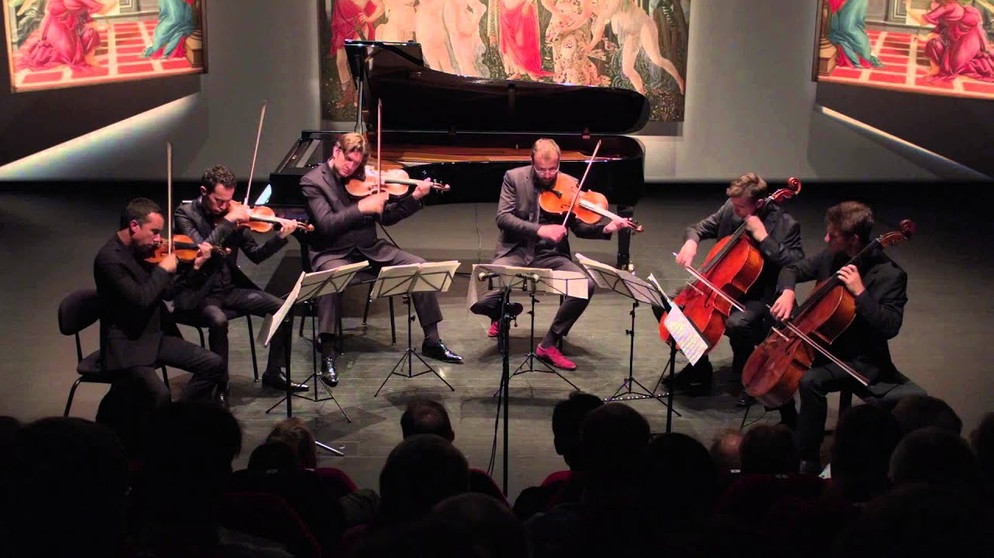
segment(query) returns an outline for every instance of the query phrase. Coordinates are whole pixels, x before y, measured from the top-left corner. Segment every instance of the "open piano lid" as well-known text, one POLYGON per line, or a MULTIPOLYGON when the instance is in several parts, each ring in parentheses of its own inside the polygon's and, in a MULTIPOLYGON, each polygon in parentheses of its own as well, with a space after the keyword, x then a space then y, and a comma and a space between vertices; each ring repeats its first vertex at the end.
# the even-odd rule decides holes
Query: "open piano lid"
POLYGON ((371 41, 346 41, 345 46, 352 74, 362 95, 360 110, 368 115, 369 129, 376 129, 376 102, 382 99, 384 130, 460 132, 530 132, 546 134, 625 134, 639 131, 648 122, 649 106, 647 98, 635 91, 621 88, 593 87, 469 77, 440 72, 425 67, 420 45, 416 42, 398 43, 371 41))

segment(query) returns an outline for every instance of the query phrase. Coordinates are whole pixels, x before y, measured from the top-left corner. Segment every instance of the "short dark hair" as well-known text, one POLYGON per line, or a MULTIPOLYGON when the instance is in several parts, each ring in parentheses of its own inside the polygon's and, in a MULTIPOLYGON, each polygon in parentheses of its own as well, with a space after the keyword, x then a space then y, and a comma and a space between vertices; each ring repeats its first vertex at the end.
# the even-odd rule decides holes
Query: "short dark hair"
POLYGON ((405 439, 417 434, 434 434, 450 441, 454 439, 454 434, 448 414, 444 407, 440 403, 428 399, 418 398, 410 401, 401 418, 402 435, 405 439))
POLYGON ((748 172, 743 175, 731 181, 725 192, 727 196, 736 198, 744 196, 755 202, 765 196, 768 188, 767 182, 753 172, 748 172))
POLYGON ((140 225, 148 222, 152 213, 162 214, 160 206, 153 201, 147 198, 140 197, 130 200, 120 215, 119 229, 123 230, 128 227, 131 221, 137 221, 140 225))
POLYGON ((208 192, 212 192, 217 184, 221 184, 228 189, 235 188, 237 184, 236 178, 232 171, 223 165, 216 165, 205 170, 201 178, 200 184, 207 189, 208 192))
POLYGON ((864 245, 869 243, 870 234, 874 224, 874 219, 872 211, 867 205, 856 201, 845 201, 829 208, 826 213, 826 224, 832 226, 837 229, 839 233, 850 235, 856 235, 864 245))

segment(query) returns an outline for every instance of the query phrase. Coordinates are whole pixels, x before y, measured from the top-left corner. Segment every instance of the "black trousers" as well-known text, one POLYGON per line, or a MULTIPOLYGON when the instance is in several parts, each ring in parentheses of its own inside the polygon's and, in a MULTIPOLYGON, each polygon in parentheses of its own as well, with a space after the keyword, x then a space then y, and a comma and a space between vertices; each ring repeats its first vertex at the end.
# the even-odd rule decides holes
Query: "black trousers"
MULTIPOLYGON (((565 297, 556 314, 549 329, 551 336, 557 340, 568 334, 571 328, 583 313, 594 293, 595 282, 591 278, 586 277, 588 298, 565 297)), ((537 268, 578 272, 586 275, 585 271, 568 257, 555 253, 538 253, 531 262, 526 262, 525 258, 514 256, 507 256, 495 259, 491 264, 510 266, 525 266, 537 268)), ((488 316, 493 322, 499 319, 500 291, 491 291, 480 298, 471 308, 472 313, 488 316)))
MULTIPOLYGON (((284 304, 282 299, 259 289, 231 288, 210 294, 196 310, 174 312, 174 316, 178 322, 208 327, 208 343, 211 351, 221 356, 225 365, 225 381, 227 377, 229 349, 228 335, 229 321, 237 317, 248 315, 261 316, 274 313, 284 304)), ((266 371, 279 371, 285 364, 285 329, 289 324, 283 323, 273 337, 270 346, 266 371)))

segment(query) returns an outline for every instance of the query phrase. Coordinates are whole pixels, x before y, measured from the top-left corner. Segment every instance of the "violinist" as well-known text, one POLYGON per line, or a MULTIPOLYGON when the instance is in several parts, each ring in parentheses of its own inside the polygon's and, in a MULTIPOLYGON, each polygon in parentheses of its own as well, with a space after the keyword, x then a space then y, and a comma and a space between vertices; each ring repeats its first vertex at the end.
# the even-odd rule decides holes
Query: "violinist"
POLYGON ((870 243, 874 220, 871 208, 859 202, 847 201, 831 207, 826 214, 825 247, 820 253, 786 266, 779 275, 778 289, 782 292, 770 309, 773 317, 781 321, 789 319, 795 305, 795 287, 797 283, 824 280, 836 275, 855 301, 855 319, 835 340, 828 349, 835 356, 871 382, 866 389, 840 367, 819 355, 801 378, 799 384, 800 412, 795 409, 793 399, 780 408, 782 422, 794 428, 801 459, 801 472, 818 474, 821 470, 820 452, 827 412, 827 393, 850 389, 857 394, 868 392, 881 396, 907 381, 897 370, 891 360, 887 341, 897 335, 902 324, 904 307, 907 301, 907 274, 879 248, 868 254, 857 265, 844 265, 870 243))
MULTIPOLYGON (((732 377, 734 381, 740 381, 743 368, 755 346, 765 338, 769 324, 767 306, 775 299, 777 278, 781 268, 804 257, 799 223, 777 204, 760 205, 767 195, 768 183, 753 172, 749 172, 733 180, 726 189, 727 200, 714 214, 689 227, 685 234, 685 242, 676 257, 676 263, 682 266, 692 266, 700 240, 719 239, 731 235, 744 221, 747 233, 764 258, 762 272, 739 302, 745 309, 740 311, 734 307, 725 322, 725 333, 728 337, 733 352, 732 377)), ((680 390, 689 395, 708 395, 711 391, 713 368, 706 354, 696 365, 689 365, 675 376, 672 389, 680 390)), ((752 403, 751 396, 743 392, 738 404, 745 407, 752 403)), ((662 310, 656 307, 657 318, 662 310)))
MULTIPOLYGON (((406 195, 392 199, 386 191, 369 194, 357 199, 348 193, 345 185, 352 179, 364 179, 370 149, 366 137, 357 133, 347 133, 340 136, 334 144, 331 155, 325 163, 307 173, 301 180, 301 187, 315 231, 307 239, 311 267, 315 271, 332 269, 345 264, 366 260, 374 267, 422 263, 424 259, 404 251, 376 235, 376 222, 390 226, 417 212, 422 206, 422 200, 433 189, 429 181, 421 181, 406 195)), ((417 292, 412 294, 414 308, 424 333, 422 352, 424 356, 460 365, 463 359, 444 344, 439 335, 438 324, 443 318, 435 292, 417 292)), ((320 379, 329 386, 336 386, 339 380, 334 365, 335 346, 334 335, 341 295, 328 295, 317 299, 322 361, 320 379)))
MULTIPOLYGON (((559 146, 551 139, 537 139, 532 148, 531 164, 507 171, 504 176, 496 217, 499 233, 494 264, 531 267, 573 271, 586 274, 581 267, 572 261, 568 238, 569 229, 581 238, 598 239, 609 239, 613 233, 623 228, 636 228, 629 220, 619 218, 603 224, 588 225, 571 215, 565 227, 563 215, 550 215, 539 208, 539 196, 544 191, 552 189, 560 176, 559 169, 561 153, 559 146)), ((564 370, 576 370, 575 363, 563 355, 558 348, 558 342, 581 316, 593 294, 595 282, 587 277, 588 299, 566 297, 555 316, 551 325, 536 349, 536 356, 543 362, 564 370)), ((489 317, 491 321, 489 336, 497 337, 500 292, 492 291, 478 300, 471 308, 472 312, 489 317)), ((517 316, 523 309, 520 303, 512 303, 511 310, 517 316)))
MULTIPOLYGON (((237 266, 238 251, 242 251, 254 263, 261 263, 287 245, 287 237, 296 230, 296 221, 283 221, 278 232, 260 245, 243 225, 249 221, 250 212, 247 206, 232 201, 236 185, 236 178, 230 170, 220 164, 206 170, 201 177, 200 195, 196 200, 179 205, 174 214, 176 233, 190 236, 197 243, 205 242, 228 250, 227 256, 214 258, 205 266, 207 281, 197 289, 187 289, 178 293, 175 302, 177 319, 182 322, 207 326, 210 350, 221 356, 225 363, 227 382, 228 346, 228 325, 229 317, 249 314, 259 316, 275 313, 283 304, 281 299, 258 288, 237 266)), ((270 345, 267 367, 262 377, 263 385, 285 391, 287 380, 285 370, 285 331, 277 331, 270 345)), ((296 391, 306 391, 307 385, 293 383, 291 388, 296 391)))
MULTIPOLYGON (((94 277, 100 301, 100 336, 102 367, 107 371, 125 371, 112 387, 116 395, 118 386, 138 384, 143 394, 151 394, 158 405, 170 402, 169 389, 157 374, 156 367, 164 365, 181 369, 193 374, 182 395, 182 399, 206 401, 215 400, 223 373, 222 359, 208 350, 182 339, 163 302, 185 284, 195 286, 205 282, 203 268, 211 253, 209 246, 204 245, 190 266, 179 272, 176 254, 165 255, 157 265, 146 261, 162 241, 161 234, 164 224, 163 213, 156 203, 145 198, 137 198, 130 201, 122 213, 119 230, 100 250, 94 259, 94 277)), ((134 410, 134 401, 145 401, 144 395, 136 399, 122 396, 121 409, 134 410)), ((115 397, 110 392, 100 408, 115 397)))

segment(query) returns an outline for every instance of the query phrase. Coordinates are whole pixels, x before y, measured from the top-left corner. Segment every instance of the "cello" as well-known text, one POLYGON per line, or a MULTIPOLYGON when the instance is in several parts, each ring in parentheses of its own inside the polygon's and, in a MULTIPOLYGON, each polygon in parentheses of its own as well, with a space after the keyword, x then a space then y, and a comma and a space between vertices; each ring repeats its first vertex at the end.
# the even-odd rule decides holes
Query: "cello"
MULTIPOLYGON (((869 385, 869 380, 835 356, 827 349, 852 323, 856 317, 855 299, 840 280, 837 273, 816 285, 807 299, 784 324, 784 331, 774 328, 766 340, 755 349, 743 369, 742 380, 746 392, 768 407, 779 407, 789 401, 798 388, 801 377, 811 367, 817 351, 865 386, 869 385)), ((868 244, 845 265, 858 265, 878 247, 885 248, 909 239, 914 233, 914 223, 906 219, 899 224, 899 230, 881 235, 868 244)))
MULTIPOLYGON (((699 271, 686 267, 696 280, 680 291, 673 301, 682 311, 705 339, 709 351, 717 345, 725 331, 725 322, 733 308, 743 310, 737 300, 748 291, 761 274, 764 263, 763 256, 746 230, 746 222, 742 222, 733 234, 719 240, 708 254, 699 271)), ((787 182, 787 187, 779 189, 762 201, 760 211, 772 204, 778 204, 795 196, 801 189, 801 181, 792 176, 787 182)), ((666 343, 671 343, 672 336, 664 324, 666 313, 659 321, 660 338, 666 343)))

